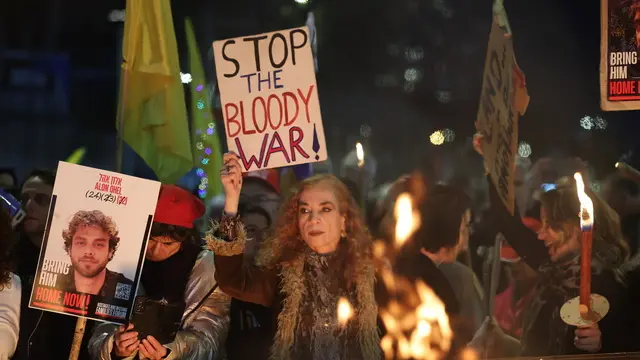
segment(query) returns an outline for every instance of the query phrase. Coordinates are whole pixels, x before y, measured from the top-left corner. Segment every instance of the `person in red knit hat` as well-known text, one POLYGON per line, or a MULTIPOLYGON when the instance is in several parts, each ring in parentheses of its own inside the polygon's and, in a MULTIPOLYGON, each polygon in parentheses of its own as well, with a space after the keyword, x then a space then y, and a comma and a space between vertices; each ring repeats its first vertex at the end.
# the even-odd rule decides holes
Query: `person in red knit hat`
POLYGON ((224 357, 224 343, 228 329, 228 310, 230 298, 219 290, 216 285, 213 252, 203 249, 202 241, 193 223, 205 213, 205 206, 199 199, 189 192, 175 185, 162 185, 150 233, 138 294, 157 300, 164 300, 170 304, 185 303, 182 326, 174 341, 168 344, 160 344, 152 335, 141 340, 132 324, 118 327, 111 324, 104 324, 97 326, 89 343, 89 351, 94 359, 108 360, 113 359, 132 359, 137 356, 153 360, 164 359, 218 359, 224 357))

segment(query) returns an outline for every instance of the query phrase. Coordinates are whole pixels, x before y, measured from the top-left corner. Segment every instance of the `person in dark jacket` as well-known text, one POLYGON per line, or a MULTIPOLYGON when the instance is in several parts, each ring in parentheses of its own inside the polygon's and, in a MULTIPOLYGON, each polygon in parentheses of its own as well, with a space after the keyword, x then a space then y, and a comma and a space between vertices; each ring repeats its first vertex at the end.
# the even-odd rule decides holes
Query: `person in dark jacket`
MULTIPOLYGON (((258 304, 242 301, 234 298, 231 302, 229 332, 226 344, 227 360, 240 360, 245 359, 260 360, 269 358, 269 351, 275 332, 275 328, 270 308, 258 304)), ((264 209, 258 206, 252 206, 248 204, 240 204, 239 213, 247 233, 247 239, 244 254, 244 263, 255 265, 257 254, 271 224, 269 213, 264 209)))
MULTIPOLYGON (((55 179, 55 172, 47 170, 34 170, 28 177, 22 187, 20 193, 22 204, 27 214, 25 219, 17 228, 19 237, 14 247, 14 264, 15 272, 22 280, 22 294, 19 338, 14 360, 54 360, 68 358, 75 329, 76 317, 38 310, 29 308, 29 301, 34 283, 34 279, 45 227, 55 179)), ((86 358, 86 352, 81 352, 81 359, 86 358)), ((86 350, 86 345, 81 348, 86 350)))
MULTIPOLYGON (((542 225, 537 234, 524 225, 516 206, 513 215, 508 211, 491 179, 487 178, 494 224, 528 265, 538 273, 538 279, 523 327, 520 349, 520 356, 550 356, 592 353, 606 353, 626 351, 630 348, 633 340, 629 335, 635 326, 628 315, 629 305, 623 265, 628 261, 629 251, 622 235, 617 214, 593 192, 586 187, 585 191, 593 203, 594 211, 591 293, 604 296, 610 303, 610 312, 596 324, 579 328, 565 324, 560 315, 560 309, 569 300, 578 296, 580 279, 580 205, 574 180, 567 179, 543 188, 540 197, 540 214, 542 225)), ((478 133, 475 137, 477 151, 482 154, 482 135, 478 133)))

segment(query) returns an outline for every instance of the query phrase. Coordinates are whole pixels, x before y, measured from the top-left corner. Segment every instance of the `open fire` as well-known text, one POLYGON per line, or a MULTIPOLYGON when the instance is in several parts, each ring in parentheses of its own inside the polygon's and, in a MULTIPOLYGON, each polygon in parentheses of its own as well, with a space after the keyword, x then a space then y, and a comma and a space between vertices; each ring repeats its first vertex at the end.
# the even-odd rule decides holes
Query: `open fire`
MULTIPOLYGON (((396 276, 389 267, 384 267, 381 271, 381 276, 385 287, 389 295, 389 301, 384 308, 380 308, 380 315, 387 332, 381 340, 381 346, 387 359, 399 359, 434 360, 444 358, 451 346, 452 332, 443 302, 436 295, 425 283, 419 280, 413 283, 404 278, 396 276)), ((399 250, 420 226, 420 213, 415 209, 413 197, 408 193, 401 193, 395 202, 395 238, 394 246, 395 250, 399 250)), ((386 249, 381 241, 374 244, 374 254, 380 261, 383 256, 388 260, 393 261, 392 249, 386 249)))

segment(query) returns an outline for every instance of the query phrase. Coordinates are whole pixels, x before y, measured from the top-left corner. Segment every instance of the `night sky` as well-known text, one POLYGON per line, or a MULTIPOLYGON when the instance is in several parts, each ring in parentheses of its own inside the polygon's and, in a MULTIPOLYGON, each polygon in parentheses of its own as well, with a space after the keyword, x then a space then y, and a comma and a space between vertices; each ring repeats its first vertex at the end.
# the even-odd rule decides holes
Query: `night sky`
MULTIPOLYGON (((202 53, 206 55, 213 40, 304 25, 307 10, 316 13, 319 41, 319 93, 330 152, 335 164, 358 141, 364 141, 378 160, 382 179, 389 179, 462 146, 473 133, 491 18, 491 1, 451 0, 349 0, 318 0, 302 5, 290 0, 241 0, 227 1, 184 0, 173 2, 174 18, 193 16, 202 53), (429 134, 441 128, 450 128, 456 132, 456 141, 436 149, 428 140, 429 134), (360 128, 371 128, 371 136, 363 140, 360 128), (445 103, 437 98, 445 92, 451 100, 445 103), (409 86, 405 78, 408 74, 417 75, 409 86)), ((633 112, 604 113, 600 110, 598 77, 600 30, 598 1, 573 1, 547 0, 525 1, 506 0, 505 4, 513 32, 517 60, 526 77, 531 101, 527 112, 520 122, 520 140, 531 143, 534 158, 551 154, 569 154, 584 157, 604 176, 623 153, 633 149, 638 126, 633 112), (580 128, 579 121, 584 115, 605 117, 609 126, 605 131, 588 132, 580 128)), ((38 50, 45 48, 69 52, 74 73, 71 88, 71 116, 59 122, 112 135, 114 131, 118 71, 117 36, 121 24, 108 23, 107 14, 112 9, 125 8, 122 0, 98 4, 66 0, 59 13, 58 30, 51 35, 51 1, 39 5, 15 4, 4 10, 2 44, 11 49, 25 45, 25 31, 32 35, 31 48, 38 50)), ((178 39, 182 39, 181 26, 177 25, 178 39)), ((205 59, 205 66, 211 72, 212 64, 205 59)), ((75 144, 66 144, 62 154, 75 144)))

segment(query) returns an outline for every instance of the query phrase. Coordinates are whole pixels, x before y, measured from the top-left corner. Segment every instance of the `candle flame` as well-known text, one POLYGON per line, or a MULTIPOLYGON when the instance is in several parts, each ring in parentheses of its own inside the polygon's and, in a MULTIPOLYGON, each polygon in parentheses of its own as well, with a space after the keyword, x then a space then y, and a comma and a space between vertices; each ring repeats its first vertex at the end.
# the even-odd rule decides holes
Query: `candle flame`
POLYGON ((337 311, 338 320, 341 326, 345 326, 350 319, 352 318, 353 314, 353 309, 349 301, 346 298, 342 297, 338 300, 337 311))
POLYGON ((574 174, 574 178, 576 182, 577 195, 580 202, 580 211, 579 215, 581 228, 589 227, 593 225, 594 217, 594 212, 593 203, 585 191, 585 185, 581 174, 578 172, 574 174))
POLYGON ((358 165, 359 167, 363 167, 364 165, 364 157, 365 155, 363 147, 361 143, 357 141, 356 146, 356 154, 358 161, 358 165))
POLYGON ((410 236, 417 230, 420 225, 420 218, 418 212, 413 209, 413 201, 409 193, 403 193, 398 196, 395 205, 395 215, 396 219, 395 238, 396 245, 399 247, 403 245, 410 236))

